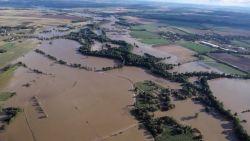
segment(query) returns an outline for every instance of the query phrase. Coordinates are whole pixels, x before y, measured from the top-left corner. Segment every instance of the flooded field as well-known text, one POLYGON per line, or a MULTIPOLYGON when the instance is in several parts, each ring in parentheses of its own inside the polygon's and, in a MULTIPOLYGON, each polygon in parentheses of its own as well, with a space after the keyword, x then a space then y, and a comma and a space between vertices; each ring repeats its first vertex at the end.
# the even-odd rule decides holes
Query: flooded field
POLYGON ((195 52, 192 51, 183 47, 176 45, 168 45, 166 46, 158 46, 154 47, 155 49, 165 52, 175 55, 177 58, 177 63, 183 64, 185 63, 192 62, 198 59, 195 56, 194 58, 195 52))
POLYGON ((193 61, 195 62, 186 63, 179 66, 177 66, 171 71, 176 72, 184 73, 187 72, 193 72, 197 71, 198 73, 198 71, 207 72, 220 72, 218 73, 222 72, 217 69, 212 67, 211 67, 200 61, 193 61))
POLYGON ((231 131, 232 126, 230 122, 224 120, 219 116, 215 114, 208 114, 205 110, 205 109, 201 104, 193 102, 192 100, 187 100, 183 101, 174 101, 175 107, 176 105, 175 109, 162 113, 155 113, 156 116, 170 116, 174 118, 181 123, 187 125, 189 125, 200 130, 203 136, 205 141, 237 141, 237 139, 234 134, 232 130, 231 131), (198 113, 198 117, 194 116, 198 113))
POLYGON ((54 63, 42 56, 33 52, 31 52, 19 60, 25 63, 28 67, 38 69, 50 75, 40 75, 33 73, 28 70, 20 67, 16 72, 11 82, 5 90, 12 91, 16 91, 17 95, 5 103, 5 106, 19 106, 24 109, 24 112, 20 114, 16 120, 9 126, 6 133, 1 135, 1 140, 8 140, 10 141, 23 140, 27 141, 32 140, 59 140, 63 141, 74 140, 98 140, 102 138, 111 139, 114 132, 123 131, 119 134, 127 133, 123 136, 136 136, 138 140, 146 140, 144 136, 144 131, 130 126, 139 124, 130 114, 129 109, 133 102, 133 93, 128 91, 131 87, 130 81, 117 77, 112 77, 99 73, 85 71, 71 68, 57 64, 50 65, 54 63), (43 114, 42 114, 37 111, 37 107, 31 97, 36 97, 44 110, 48 116, 46 119, 43 114), (24 83, 29 83, 31 87, 23 87, 24 83), (130 128, 134 131, 130 132, 130 128))
POLYGON ((250 82, 249 80, 245 80, 227 79, 219 79, 215 80, 209 81, 209 84, 213 93, 219 100, 223 102, 225 107, 228 109, 232 110, 233 113, 237 112, 238 116, 243 120, 247 120, 247 123, 243 123, 249 134, 250 132, 250 123, 248 122, 250 118, 250 114, 249 112, 243 113, 242 112, 250 109, 250 94, 249 90, 250 82))
POLYGON ((113 70, 106 73, 106 74, 114 76, 119 76, 117 77, 123 78, 130 81, 132 84, 138 82, 146 80, 151 80, 165 87, 168 87, 174 89, 180 89, 181 87, 179 83, 174 83, 164 79, 160 78, 161 77, 152 76, 150 73, 143 69, 135 67, 124 67, 124 68, 117 70, 113 70))
POLYGON ((93 68, 100 69, 103 67, 111 67, 115 65, 116 63, 116 61, 110 59, 100 58, 96 57, 84 56, 78 53, 78 51, 77 51, 80 46, 80 44, 74 41, 70 40, 60 39, 58 39, 56 40, 44 42, 39 47, 39 49, 43 51, 47 54, 49 54, 57 58, 65 61, 68 63, 72 63, 72 64, 76 63, 81 64, 84 66, 92 67, 93 68))
MULTIPOLYGON (((115 60, 104 58, 87 56, 79 54, 78 50, 81 45, 76 41, 65 39, 57 39, 53 40, 40 40, 41 43, 34 49, 38 49, 43 53, 39 53, 34 50, 24 55, 16 60, 24 63, 27 67, 19 67, 0 91, 6 91, 17 92, 17 94, 4 103, 3 107, 19 107, 24 110, 17 117, 7 128, 6 132, 0 133, 0 141, 72 141, 97 141, 101 140, 114 141, 153 141, 153 138, 131 114, 130 111, 136 100, 136 95, 133 90, 135 83, 146 80, 150 80, 164 87, 177 90, 182 88, 180 83, 171 82, 167 80, 151 74, 150 71, 141 68, 124 66, 123 68, 106 71, 95 71, 107 67, 112 67, 121 62, 115 60), (82 67, 91 68, 85 70, 80 67, 73 68, 72 64, 76 65, 80 64, 82 67), (64 61, 64 65, 59 65, 59 60, 64 61), (48 54, 57 59, 49 59, 48 54), (40 73, 33 71, 37 69, 40 73)), ((197 53, 177 45, 165 45, 155 46, 143 43, 141 41, 130 36, 130 29, 116 23, 120 18, 113 16, 105 18, 102 16, 96 16, 97 13, 93 12, 93 14, 87 13, 89 17, 96 15, 88 22, 93 23, 105 22, 97 29, 93 29, 93 32, 99 35, 106 33, 107 37, 116 40, 123 40, 135 46, 131 52, 139 55, 150 54, 157 57, 167 58, 161 62, 172 64, 181 64, 169 72, 196 72, 201 71, 222 73, 219 70, 208 65, 193 56, 197 53)), ((182 124, 191 126, 200 130, 204 138, 204 141, 238 141, 235 136, 232 130, 232 124, 228 121, 224 120, 221 116, 214 112, 206 113, 204 106, 189 99, 182 101, 178 101, 174 100, 175 108, 166 112, 162 112, 154 113, 156 117, 167 116, 171 116, 182 124)), ((242 120, 246 120, 250 119, 250 112, 242 112, 250 109, 250 95, 248 91, 250 81, 246 80, 218 79, 209 82, 214 95, 224 103, 225 107, 237 113, 242 120)), ((59 26, 59 24, 68 23, 72 20, 80 20, 77 16, 50 14, 46 16, 38 11, 31 16, 26 16, 22 12, 19 18, 27 22, 36 18, 38 23, 45 26, 38 29, 42 31, 36 31, 35 35, 42 38, 48 38, 65 35, 74 30, 67 29, 59 26), (51 22, 57 26, 46 26, 51 22), (45 19, 49 19, 48 24, 45 19)), ((7 22, 16 21, 16 11, 5 11, 8 16, 0 13, 0 21, 9 18, 7 22)), ((131 23, 149 24, 153 21, 130 16, 123 17, 131 23)), ((97 51, 102 50, 105 43, 93 39, 93 45, 90 51, 97 51)), ((250 133, 250 126, 249 122, 243 124, 250 133)), ((193 83, 199 77, 191 77, 188 81, 193 83)), ((84 27, 85 22, 81 22, 77 30, 84 27)), ((118 45, 110 44, 111 47, 118 47, 118 45)))

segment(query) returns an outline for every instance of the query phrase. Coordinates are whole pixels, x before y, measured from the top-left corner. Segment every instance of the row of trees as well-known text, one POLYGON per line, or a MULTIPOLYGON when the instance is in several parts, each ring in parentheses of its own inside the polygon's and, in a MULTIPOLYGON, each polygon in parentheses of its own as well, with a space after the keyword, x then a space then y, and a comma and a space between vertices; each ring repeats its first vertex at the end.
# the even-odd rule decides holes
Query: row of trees
POLYGON ((241 124, 241 122, 237 116, 237 114, 232 114, 230 110, 226 110, 221 102, 217 100, 218 99, 214 96, 213 95, 207 82, 208 79, 205 77, 203 77, 199 80, 200 88, 197 88, 199 91, 201 95, 198 99, 204 104, 208 107, 214 108, 217 111, 222 115, 229 120, 231 120, 233 123, 234 131, 239 140, 244 141, 250 141, 250 137, 246 131, 241 124))

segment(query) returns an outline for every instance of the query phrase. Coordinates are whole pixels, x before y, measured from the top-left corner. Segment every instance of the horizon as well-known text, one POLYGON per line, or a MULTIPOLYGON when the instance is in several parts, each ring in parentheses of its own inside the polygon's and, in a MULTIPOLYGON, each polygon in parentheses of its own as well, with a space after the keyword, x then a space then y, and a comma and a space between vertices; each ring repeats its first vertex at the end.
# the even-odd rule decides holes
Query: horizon
MULTIPOLYGON (((250 7, 250 0, 121 0, 123 1, 119 0, 48 0, 51 1, 56 1, 69 2, 73 1, 77 2, 77 1, 81 2, 85 1, 90 2, 104 2, 121 3, 138 3, 143 2, 160 3, 166 3, 183 4, 201 5, 215 6, 232 7, 250 7)), ((34 1, 32 0, 0 0, 0 2, 11 2, 18 1, 16 2, 27 1, 34 1)), ((47 1, 45 0, 39 0, 41 1, 47 1)), ((39 1, 38 0, 34 0, 37 1, 39 1)))

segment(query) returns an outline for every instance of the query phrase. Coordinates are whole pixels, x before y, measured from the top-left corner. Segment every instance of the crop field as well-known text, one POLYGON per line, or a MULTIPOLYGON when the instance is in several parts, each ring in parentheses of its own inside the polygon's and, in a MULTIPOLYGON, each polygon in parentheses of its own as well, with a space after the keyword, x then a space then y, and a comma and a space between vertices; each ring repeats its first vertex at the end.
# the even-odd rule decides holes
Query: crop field
POLYGON ((243 41, 236 40, 232 41, 233 45, 235 45, 239 47, 250 48, 250 43, 246 42, 248 41, 243 41))
POLYGON ((220 63, 213 59, 207 56, 202 56, 203 60, 202 61, 206 64, 212 67, 214 67, 219 70, 225 73, 232 74, 245 75, 247 74, 243 72, 232 67, 225 64, 220 63))
POLYGON ((15 94, 16 93, 8 92, 0 92, 0 101, 5 101, 14 96, 15 94))
POLYGON ((250 59, 248 58, 234 55, 225 53, 213 53, 209 54, 211 57, 219 60, 226 63, 236 67, 240 69, 241 70, 248 72, 250 72, 250 59))
POLYGON ((37 41, 33 40, 25 40, 27 41, 17 42, 19 41, 11 42, 5 42, 4 45, 0 46, 0 49, 6 50, 6 52, 5 53, 1 53, 0 56, 1 60, 0 58, 0 68, 21 56, 25 54, 31 50, 37 45, 37 41))
POLYGON ((212 51, 215 51, 216 49, 205 46, 197 43, 185 41, 181 41, 179 44, 184 47, 192 50, 196 52, 201 54, 204 53, 208 53, 212 51))
POLYGON ((131 33, 132 38, 133 37, 141 40, 141 42, 148 44, 156 45, 159 44, 167 44, 171 43, 167 40, 154 33, 146 31, 142 31, 137 30, 133 31, 131 33))
POLYGON ((0 72, 0 88, 4 87, 11 78, 14 72, 17 68, 17 66, 15 65, 11 67, 7 70, 3 72, 0 72))
POLYGON ((135 30, 140 30, 143 31, 141 30, 153 32, 154 31, 157 29, 157 26, 153 24, 147 24, 145 25, 140 25, 132 26, 132 28, 130 29, 135 30))

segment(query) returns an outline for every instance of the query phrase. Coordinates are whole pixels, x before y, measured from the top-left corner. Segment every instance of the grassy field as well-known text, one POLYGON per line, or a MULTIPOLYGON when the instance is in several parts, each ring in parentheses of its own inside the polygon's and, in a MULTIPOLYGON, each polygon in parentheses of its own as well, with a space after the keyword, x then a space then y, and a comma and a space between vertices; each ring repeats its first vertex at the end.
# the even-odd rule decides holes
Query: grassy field
POLYGON ((157 26, 153 24, 149 24, 145 25, 140 25, 132 26, 131 30, 132 29, 133 30, 143 30, 152 32, 156 30, 157 28, 157 26))
POLYGON ((8 84, 8 82, 11 78, 14 72, 17 68, 19 66, 15 65, 13 66, 11 66, 7 71, 1 72, 0 73, 0 89, 4 87, 6 84, 7 82, 8 84))
POLYGON ((169 44, 169 41, 163 38, 155 33, 154 32, 157 28, 157 26, 152 24, 147 24, 149 25, 137 25, 132 27, 131 30, 132 30, 131 35, 133 37, 141 40, 141 42, 148 44, 154 45, 161 44, 169 44))
POLYGON ((17 94, 13 92, 0 92, 0 101, 6 101, 7 100, 17 94))
POLYGON ((243 72, 232 67, 225 64, 220 63, 213 59, 207 56, 202 56, 203 60, 204 63, 221 71, 225 73, 232 74, 245 75, 247 74, 243 72))
POLYGON ((134 30, 136 31, 132 31, 131 34, 132 37, 142 40, 140 41, 147 44, 155 45, 160 44, 167 44, 171 43, 167 40, 154 33, 146 31, 142 31, 134 30))
POLYGON ((250 43, 242 41, 237 40, 233 40, 235 41, 232 41, 232 44, 239 47, 250 48, 250 43))
POLYGON ((211 48, 197 43, 186 41, 183 41, 179 42, 180 45, 184 47, 192 50, 198 53, 208 53, 212 51, 213 51, 217 50, 215 48, 211 48))
POLYGON ((2 53, 0 55, 0 68, 1 68, 9 63, 14 60, 20 57, 25 54, 31 50, 35 47, 36 47, 37 43, 37 41, 33 40, 26 40, 22 42, 16 42, 18 41, 12 42, 6 42, 2 43, 5 45, 0 46, 0 49, 3 49, 7 51, 8 52, 2 53))

